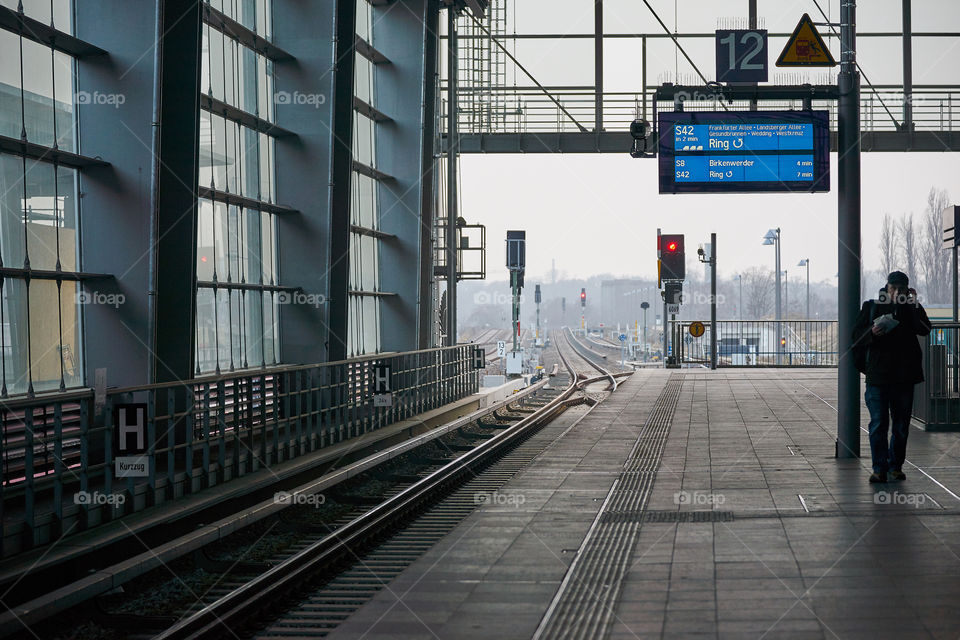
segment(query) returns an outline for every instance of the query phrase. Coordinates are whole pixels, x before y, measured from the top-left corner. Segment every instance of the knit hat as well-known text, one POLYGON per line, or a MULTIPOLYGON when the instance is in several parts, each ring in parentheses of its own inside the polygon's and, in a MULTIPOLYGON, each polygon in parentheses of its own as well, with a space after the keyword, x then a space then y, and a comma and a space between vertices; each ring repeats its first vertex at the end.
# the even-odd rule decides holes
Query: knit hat
POLYGON ((909 287, 909 278, 904 272, 900 271, 893 271, 888 275, 887 282, 888 284, 905 287, 909 287))

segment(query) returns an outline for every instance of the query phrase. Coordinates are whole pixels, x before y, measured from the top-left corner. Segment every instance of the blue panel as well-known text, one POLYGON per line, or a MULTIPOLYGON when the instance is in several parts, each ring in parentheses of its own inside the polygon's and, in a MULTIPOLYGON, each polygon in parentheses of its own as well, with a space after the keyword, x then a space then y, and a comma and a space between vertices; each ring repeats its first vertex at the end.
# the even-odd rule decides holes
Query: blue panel
POLYGON ((693 192, 796 191, 829 191, 829 139, 828 116, 825 111, 783 112, 669 112, 659 114, 660 193, 693 192))

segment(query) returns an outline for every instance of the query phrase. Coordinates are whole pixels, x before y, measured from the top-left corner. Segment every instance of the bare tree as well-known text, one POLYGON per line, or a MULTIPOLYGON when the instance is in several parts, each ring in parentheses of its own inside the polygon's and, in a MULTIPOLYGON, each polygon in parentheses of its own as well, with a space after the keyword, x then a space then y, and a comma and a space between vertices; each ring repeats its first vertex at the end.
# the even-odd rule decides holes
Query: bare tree
POLYGON ((932 187, 928 195, 923 225, 923 233, 922 246, 919 255, 921 269, 924 275, 925 287, 925 298, 931 302, 942 303, 948 300, 949 287, 947 282, 949 273, 949 253, 943 249, 942 238, 942 212, 950 203, 948 191, 932 187))
POLYGON ((881 269, 886 275, 894 270, 894 266, 897 262, 897 248, 896 225, 888 212, 883 218, 880 237, 879 247, 881 256, 881 269))
POLYGON ((902 258, 902 263, 909 277, 914 278, 919 277, 916 271, 917 265, 917 246, 916 229, 914 224, 913 213, 908 214, 904 213, 901 217, 897 225, 898 229, 898 252, 902 258))
POLYGON ((772 270, 752 266, 743 272, 744 304, 744 319, 761 319, 769 316, 773 313, 775 291, 774 274, 772 270))

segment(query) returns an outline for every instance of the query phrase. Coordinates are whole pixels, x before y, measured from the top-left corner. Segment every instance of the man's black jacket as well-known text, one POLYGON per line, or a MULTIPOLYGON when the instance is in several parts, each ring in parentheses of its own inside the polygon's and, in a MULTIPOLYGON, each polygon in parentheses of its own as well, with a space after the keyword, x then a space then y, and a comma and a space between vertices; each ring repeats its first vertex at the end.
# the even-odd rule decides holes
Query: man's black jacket
POLYGON ((888 304, 875 301, 867 301, 863 305, 856 321, 852 337, 856 348, 867 347, 866 385, 916 384, 923 381, 922 353, 917 336, 927 336, 931 330, 930 320, 920 303, 906 304, 888 304), (875 305, 872 315, 874 319, 886 314, 892 314, 899 323, 895 328, 885 334, 879 336, 872 334, 871 305, 875 305))

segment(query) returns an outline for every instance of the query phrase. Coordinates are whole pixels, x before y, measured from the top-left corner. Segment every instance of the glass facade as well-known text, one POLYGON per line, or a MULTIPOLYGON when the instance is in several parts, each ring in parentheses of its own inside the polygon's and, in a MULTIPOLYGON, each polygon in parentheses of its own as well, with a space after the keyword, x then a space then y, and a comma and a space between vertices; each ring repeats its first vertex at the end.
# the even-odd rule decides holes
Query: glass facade
MULTIPOLYGON (((269 205, 276 203, 274 138, 224 115, 203 108, 200 120, 200 160, 199 185, 209 197, 199 198, 197 244, 196 373, 225 371, 279 363, 279 307, 285 296, 278 288, 276 221, 269 205), (228 194, 245 198, 244 204, 228 203, 228 194)), ((270 123, 274 122, 273 62, 207 23, 203 26, 201 91, 210 98, 270 123)), ((211 1, 210 5, 262 37, 271 38, 271 0, 211 1)))
MULTIPOLYGON (((0 265, 6 270, 0 281, 0 393, 13 394, 54 390, 83 384, 80 304, 89 301, 90 295, 79 286, 76 274, 81 271, 79 241, 78 171, 62 164, 51 154, 52 161, 35 159, 4 151, 0 155, 0 265)), ((76 105, 86 102, 88 97, 75 91, 76 63, 72 56, 0 27, 0 136, 69 152, 76 152, 76 105)), ((70 0, 23 1, 24 14, 66 33, 73 33, 70 0)), ((18 0, 0 0, 1 5, 17 11, 18 0)))
MULTIPOLYGON (((365 114, 355 110, 354 115, 352 148, 354 163, 351 190, 351 222, 354 226, 350 244, 350 292, 348 353, 352 356, 378 352, 380 348, 380 297, 376 294, 380 292, 379 238, 369 232, 379 231, 379 182, 377 177, 376 138, 377 123, 365 114)), ((377 70, 374 62, 358 52, 355 57, 355 96, 366 104, 376 109, 375 83, 377 70)), ((357 0, 357 36, 370 45, 374 45, 374 30, 373 9, 368 0, 357 0)))

